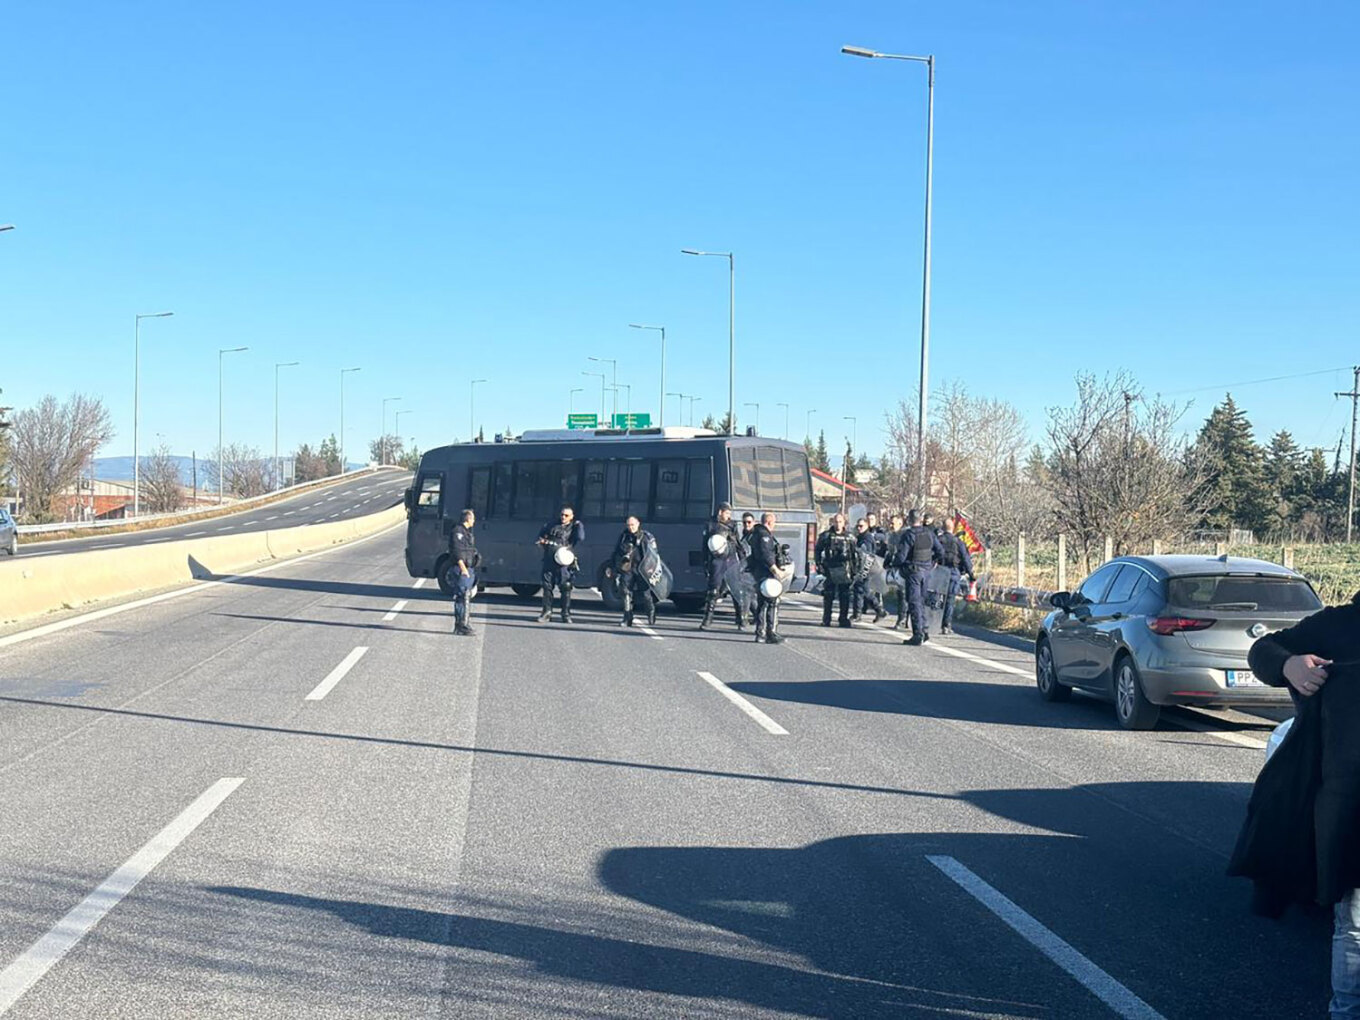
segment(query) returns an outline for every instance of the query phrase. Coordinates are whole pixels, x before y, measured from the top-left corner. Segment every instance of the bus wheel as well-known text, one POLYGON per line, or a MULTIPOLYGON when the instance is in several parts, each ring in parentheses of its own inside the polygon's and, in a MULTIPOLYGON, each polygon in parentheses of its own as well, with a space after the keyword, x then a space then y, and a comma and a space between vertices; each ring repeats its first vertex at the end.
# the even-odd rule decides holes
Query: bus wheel
POLYGON ((674 595, 670 598, 673 603, 681 613, 691 614, 695 614, 701 611, 705 603, 705 599, 703 596, 683 595, 674 595))
POLYGON ((533 599, 540 592, 541 586, 532 584, 512 584, 511 587, 515 595, 522 599, 527 600, 533 599))
POLYGON ((447 558, 442 558, 436 566, 435 576, 441 592, 447 596, 452 596, 454 592, 454 585, 450 576, 451 561, 447 558))

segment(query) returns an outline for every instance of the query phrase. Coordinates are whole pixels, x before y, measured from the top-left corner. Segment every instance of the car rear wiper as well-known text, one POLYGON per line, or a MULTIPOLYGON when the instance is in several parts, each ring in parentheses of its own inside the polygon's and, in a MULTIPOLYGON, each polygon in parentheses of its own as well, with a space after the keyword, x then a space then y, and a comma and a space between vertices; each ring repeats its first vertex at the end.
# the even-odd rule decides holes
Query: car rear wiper
POLYGON ((1234 610, 1253 611, 1259 608, 1259 603, 1253 602, 1228 602, 1212 604, 1206 607, 1208 610, 1234 610))

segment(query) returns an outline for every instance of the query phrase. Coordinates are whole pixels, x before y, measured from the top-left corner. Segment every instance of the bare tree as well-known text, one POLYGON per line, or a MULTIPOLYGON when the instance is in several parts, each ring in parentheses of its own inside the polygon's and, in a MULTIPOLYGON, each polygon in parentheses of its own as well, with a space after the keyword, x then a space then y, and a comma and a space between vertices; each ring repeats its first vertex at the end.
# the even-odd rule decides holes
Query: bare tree
POLYGON ((246 498, 261 495, 270 490, 273 471, 272 458, 265 457, 258 448, 239 444, 230 444, 221 450, 220 458, 216 450, 205 465, 206 491, 215 491, 219 485, 218 468, 220 463, 224 491, 236 498, 246 498))
POLYGON ((1054 501, 1054 517, 1060 529, 1071 535, 1088 569, 1106 535, 1113 539, 1116 553, 1182 534, 1202 513, 1206 474, 1204 465, 1176 428, 1187 407, 1145 398, 1127 372, 1100 380, 1088 374, 1077 377, 1078 398, 1073 406, 1049 409, 1047 430, 1050 448, 1046 482, 1054 501))
POLYGON ((74 393, 62 404, 52 395, 45 396, 36 407, 21 410, 15 415, 12 430, 12 455, 26 514, 30 519, 43 521, 55 519, 55 497, 77 484, 83 466, 114 434, 109 414, 99 399, 74 393))
POLYGON ((163 444, 155 449, 149 457, 143 459, 141 470, 141 499, 150 513, 169 513, 182 509, 187 503, 179 461, 170 453, 169 447, 163 444))
POLYGON ((404 442, 399 436, 391 434, 373 439, 369 444, 370 460, 375 463, 382 464, 399 464, 404 455, 404 442))

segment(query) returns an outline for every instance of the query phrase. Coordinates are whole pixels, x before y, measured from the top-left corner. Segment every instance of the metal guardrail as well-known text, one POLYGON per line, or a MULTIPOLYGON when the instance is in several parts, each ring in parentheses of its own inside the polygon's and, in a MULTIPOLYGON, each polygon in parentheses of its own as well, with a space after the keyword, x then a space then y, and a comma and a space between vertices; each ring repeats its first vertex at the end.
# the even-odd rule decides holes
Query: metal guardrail
POLYGON ((130 524, 222 514, 224 510, 235 512, 281 499, 312 489, 392 468, 374 466, 356 469, 336 475, 304 482, 232 503, 166 513, 142 515, 138 517, 84 522, 59 522, 37 525, 19 525, 17 531, 20 536, 26 535, 70 531, 98 531, 105 528, 126 527, 130 524))

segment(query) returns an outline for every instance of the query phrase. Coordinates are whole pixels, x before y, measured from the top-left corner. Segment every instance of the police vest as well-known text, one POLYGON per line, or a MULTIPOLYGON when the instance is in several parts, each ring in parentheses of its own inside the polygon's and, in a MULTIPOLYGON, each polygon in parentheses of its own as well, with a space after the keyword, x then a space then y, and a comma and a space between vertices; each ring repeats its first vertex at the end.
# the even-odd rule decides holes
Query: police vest
POLYGON ((942 561, 944 566, 952 570, 958 569, 959 563, 959 550, 958 541, 952 534, 946 533, 939 536, 944 552, 942 561))
POLYGON ((910 563, 915 566, 925 566, 931 564, 933 560, 933 549, 934 533, 928 528, 924 526, 917 526, 910 529, 913 543, 910 556, 910 563))
POLYGON ((843 534, 831 533, 829 539, 825 557, 828 564, 841 564, 847 562, 851 557, 851 551, 853 540, 848 533, 843 534))

